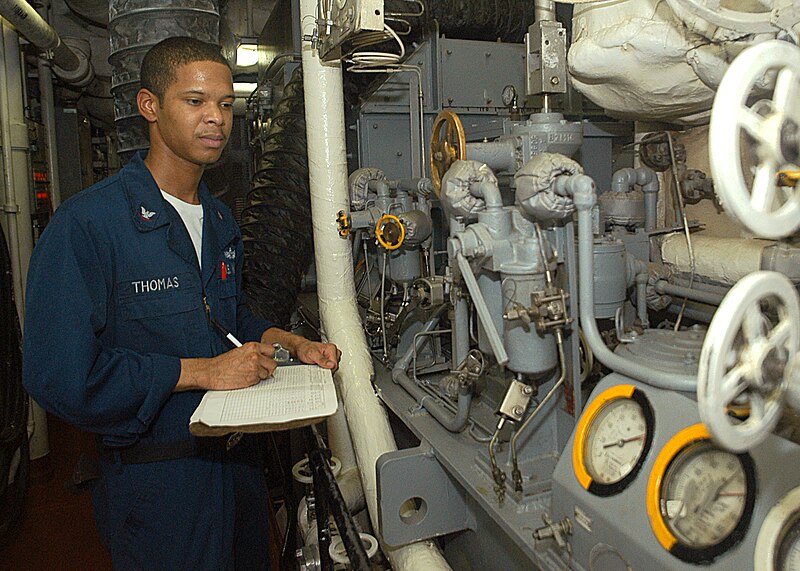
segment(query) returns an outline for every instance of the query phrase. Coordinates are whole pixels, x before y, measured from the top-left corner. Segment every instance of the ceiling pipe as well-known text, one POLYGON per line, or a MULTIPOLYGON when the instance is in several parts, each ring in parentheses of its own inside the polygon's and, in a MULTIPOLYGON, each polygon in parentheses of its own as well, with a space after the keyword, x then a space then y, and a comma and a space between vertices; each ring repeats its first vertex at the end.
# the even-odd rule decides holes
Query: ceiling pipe
POLYGON ((70 46, 62 40, 56 31, 37 13, 33 7, 24 0, 0 0, 0 15, 15 27, 17 32, 38 48, 51 52, 54 73, 62 80, 77 87, 85 87, 94 79, 94 70, 90 61, 90 55, 77 46, 70 46))

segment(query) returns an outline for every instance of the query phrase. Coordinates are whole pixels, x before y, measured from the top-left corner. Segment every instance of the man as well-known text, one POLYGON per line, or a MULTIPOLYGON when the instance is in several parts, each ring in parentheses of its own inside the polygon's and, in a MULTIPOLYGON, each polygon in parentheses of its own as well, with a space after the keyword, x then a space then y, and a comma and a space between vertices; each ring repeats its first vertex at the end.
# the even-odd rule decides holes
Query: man
POLYGON ((231 71, 215 46, 188 38, 170 38, 153 47, 143 60, 137 106, 149 125, 151 147, 146 157, 136 156, 118 174, 76 195, 60 207, 40 239, 31 260, 27 292, 24 370, 24 386, 44 408, 83 429, 96 433, 101 443, 101 474, 92 491, 98 527, 118 569, 268 569, 267 495, 255 439, 196 439, 189 434, 188 421, 206 390, 244 388, 270 376, 275 369, 272 344, 278 342, 302 361, 335 370, 340 355, 335 345, 312 342, 282 330, 248 311, 241 287, 244 246, 230 210, 212 196, 200 180, 205 166, 218 160, 231 131, 233 95, 231 71), (237 349, 225 336, 228 332, 245 344, 237 349))

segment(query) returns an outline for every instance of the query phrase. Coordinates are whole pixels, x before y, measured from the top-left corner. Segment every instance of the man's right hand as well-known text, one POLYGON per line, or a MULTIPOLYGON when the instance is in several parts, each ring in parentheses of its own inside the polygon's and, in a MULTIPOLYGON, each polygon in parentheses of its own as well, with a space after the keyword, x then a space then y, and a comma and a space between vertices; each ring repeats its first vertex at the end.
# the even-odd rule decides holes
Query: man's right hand
POLYGON ((179 391, 196 389, 217 390, 223 390, 243 388, 253 385, 272 376, 278 364, 273 359, 274 350, 271 345, 258 342, 248 342, 241 347, 233 349, 216 357, 204 359, 181 359, 181 374, 174 391, 179 391))

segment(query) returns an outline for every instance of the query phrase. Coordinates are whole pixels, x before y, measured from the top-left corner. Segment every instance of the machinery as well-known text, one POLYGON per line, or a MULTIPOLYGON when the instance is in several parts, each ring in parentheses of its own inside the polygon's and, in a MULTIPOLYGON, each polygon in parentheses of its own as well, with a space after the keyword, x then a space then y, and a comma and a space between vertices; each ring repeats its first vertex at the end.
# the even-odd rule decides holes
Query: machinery
MULTIPOLYGON (((800 222, 798 175, 799 48, 781 32, 742 51, 718 83, 708 136, 710 174, 687 168, 687 150, 669 130, 637 136, 635 163, 612 170, 612 144, 591 147, 600 127, 566 118, 567 32, 539 2, 536 22, 529 28, 522 58, 513 66, 517 47, 434 37, 419 45, 404 68, 399 60, 372 67, 394 72, 360 106, 356 125, 360 163, 348 180, 349 208, 337 212, 338 236, 350 241, 363 328, 374 362, 374 388, 394 419, 392 430, 400 449, 382 454, 376 464, 380 538, 390 549, 434 538, 452 569, 796 569, 800 452, 794 430, 798 393, 800 327, 796 237, 800 222), (732 218, 758 237, 775 240, 743 278, 726 282, 701 270, 706 242, 693 236, 704 224, 688 218, 686 206, 713 196, 732 218), (466 76, 452 65, 470 60, 479 69, 488 58, 506 57, 501 77, 466 76), (666 244, 678 240, 689 253, 690 272, 675 263, 666 244), (535 97, 541 104, 532 112, 520 103, 535 97), (469 105, 477 92, 484 105, 469 105)), ((688 0, 669 6, 743 37, 756 17, 688 0)))

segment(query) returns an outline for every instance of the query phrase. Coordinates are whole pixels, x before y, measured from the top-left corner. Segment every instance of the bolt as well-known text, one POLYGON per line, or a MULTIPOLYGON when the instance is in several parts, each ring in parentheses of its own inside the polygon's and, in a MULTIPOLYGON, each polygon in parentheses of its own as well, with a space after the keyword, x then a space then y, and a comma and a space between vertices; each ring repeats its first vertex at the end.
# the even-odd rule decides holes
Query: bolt
POLYGON ((558 77, 554 76, 552 77, 551 78, 550 83, 555 86, 559 84, 560 82, 558 77))
POLYGON ((374 129, 378 129, 378 124, 374 123, 373 125, 372 123, 372 128, 374 129))
POLYGON ((397 151, 396 154, 397 157, 400 157, 404 154, 401 151, 397 151))
POLYGON ((452 51, 451 49, 447 49, 446 52, 447 55, 452 55, 452 51))
POLYGON ((522 393, 527 396, 530 396, 533 392, 533 388, 529 385, 525 385, 522 389, 522 393))
POLYGON ((451 104, 451 106, 453 102, 453 98, 451 97, 450 97, 448 99, 448 104, 451 104))
POLYGON ((485 57, 487 57, 487 58, 491 56, 492 55, 491 52, 485 52, 485 57))
POLYGON ((512 411, 515 416, 521 416, 524 412, 524 410, 520 405, 513 407, 512 411))

